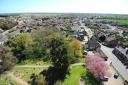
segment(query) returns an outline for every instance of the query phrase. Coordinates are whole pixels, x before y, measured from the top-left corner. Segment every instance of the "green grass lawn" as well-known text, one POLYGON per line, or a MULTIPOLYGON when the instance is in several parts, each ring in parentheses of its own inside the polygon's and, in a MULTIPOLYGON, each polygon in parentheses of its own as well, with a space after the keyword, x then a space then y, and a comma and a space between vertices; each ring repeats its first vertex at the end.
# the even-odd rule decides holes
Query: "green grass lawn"
POLYGON ((19 63, 17 64, 22 65, 46 65, 51 63, 49 62, 44 62, 43 59, 25 59, 27 60, 23 60, 19 63))
POLYGON ((14 67, 11 71, 16 75, 20 77, 26 81, 29 81, 30 80, 30 76, 34 73, 34 74, 38 74, 45 69, 47 68, 39 68, 35 67, 37 68, 32 67, 34 68, 30 67, 14 67))
POLYGON ((81 77, 81 76, 85 77, 82 79, 86 80, 85 81, 85 85, 101 85, 99 83, 101 82, 97 81, 95 77, 91 74, 90 75, 90 71, 89 73, 84 66, 73 66, 71 70, 70 71, 70 75, 67 76, 67 77, 62 84, 63 85, 78 85, 79 80, 81 77), (89 79, 87 80, 84 79, 86 77, 89 79))
MULTIPOLYGON (((66 76, 66 79, 62 82, 63 83, 59 85, 78 85, 79 80, 81 77, 82 76, 88 76, 88 81, 84 82, 87 84, 85 85, 95 85, 93 84, 97 85, 99 84, 96 84, 97 82, 93 76, 91 75, 90 77, 90 75, 84 66, 72 66, 74 67, 70 68, 70 74, 66 76)), ((34 72, 34 74, 38 74, 45 69, 48 69, 46 68, 39 68, 35 67, 37 68, 31 67, 14 67, 11 71, 17 76, 22 78, 22 79, 26 81, 30 81, 30 77, 34 72)), ((0 78, 0 85, 8 85, 8 84, 10 80, 13 84, 14 85, 19 85, 15 83, 17 82, 11 80, 11 78, 5 76, 4 78, 3 76, 1 80, 0 78)))
MULTIPOLYGON (((78 85, 78 82, 82 74, 85 73, 85 68, 82 66, 73 66, 71 70, 70 71, 70 75, 67 75, 67 77, 63 83, 61 84, 64 85, 78 85)), ((11 70, 15 75, 19 76, 26 81, 30 81, 30 78, 31 74, 36 73, 34 74, 38 74, 43 70, 48 68, 30 68, 26 67, 28 68, 24 67, 20 68, 19 67, 15 67, 11 70)))
POLYGON ((85 73, 85 68, 82 66, 73 66, 71 70, 70 71, 70 75, 68 75, 64 82, 63 81, 62 85, 78 85, 78 82, 82 74, 85 73))
POLYGON ((128 24, 128 20, 122 19, 98 19, 101 20, 107 20, 111 21, 118 22, 126 24, 128 24))
POLYGON ((3 75, 2 77, 1 75, 0 81, 0 85, 18 85, 15 81, 10 78, 10 77, 3 75))

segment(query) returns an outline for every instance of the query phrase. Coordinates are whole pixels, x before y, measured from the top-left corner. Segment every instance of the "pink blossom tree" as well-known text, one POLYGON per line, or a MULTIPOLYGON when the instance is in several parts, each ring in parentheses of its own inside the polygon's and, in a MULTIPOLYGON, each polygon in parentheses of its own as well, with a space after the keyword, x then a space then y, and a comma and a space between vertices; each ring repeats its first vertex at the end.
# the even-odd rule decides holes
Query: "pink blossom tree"
POLYGON ((110 77, 111 76, 110 72, 108 70, 109 68, 107 62, 106 64, 103 58, 102 58, 98 55, 96 54, 92 54, 94 55, 87 55, 86 60, 86 65, 89 70, 96 78, 100 78, 101 79, 105 77, 103 76, 110 77))

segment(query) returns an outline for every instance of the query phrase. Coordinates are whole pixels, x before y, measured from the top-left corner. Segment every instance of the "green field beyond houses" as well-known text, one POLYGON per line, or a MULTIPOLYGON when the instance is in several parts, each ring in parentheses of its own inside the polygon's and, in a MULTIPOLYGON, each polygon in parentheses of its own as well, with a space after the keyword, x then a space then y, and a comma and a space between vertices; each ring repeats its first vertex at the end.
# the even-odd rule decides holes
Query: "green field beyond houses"
POLYGON ((124 24, 128 24, 128 20, 126 19, 109 19, 105 18, 107 19, 98 19, 101 20, 106 20, 110 21, 119 22, 124 24))

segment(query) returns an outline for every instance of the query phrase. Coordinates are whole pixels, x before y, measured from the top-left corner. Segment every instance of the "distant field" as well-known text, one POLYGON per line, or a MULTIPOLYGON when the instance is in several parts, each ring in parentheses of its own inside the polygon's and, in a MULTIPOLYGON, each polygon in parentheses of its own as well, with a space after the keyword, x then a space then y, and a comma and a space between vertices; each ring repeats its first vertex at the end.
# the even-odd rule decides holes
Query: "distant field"
POLYGON ((118 22, 126 24, 128 24, 128 20, 122 19, 98 19, 101 20, 107 20, 111 21, 118 22))

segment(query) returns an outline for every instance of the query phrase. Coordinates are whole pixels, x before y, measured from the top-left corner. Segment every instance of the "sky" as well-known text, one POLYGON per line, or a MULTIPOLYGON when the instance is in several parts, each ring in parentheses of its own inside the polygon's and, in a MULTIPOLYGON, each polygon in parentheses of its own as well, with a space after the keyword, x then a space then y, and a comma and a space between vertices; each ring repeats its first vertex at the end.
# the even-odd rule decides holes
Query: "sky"
POLYGON ((128 0, 0 0, 0 13, 21 13, 38 12, 48 12, 61 13, 65 13, 63 12, 68 13, 104 13, 121 14, 128 14, 128 0))

